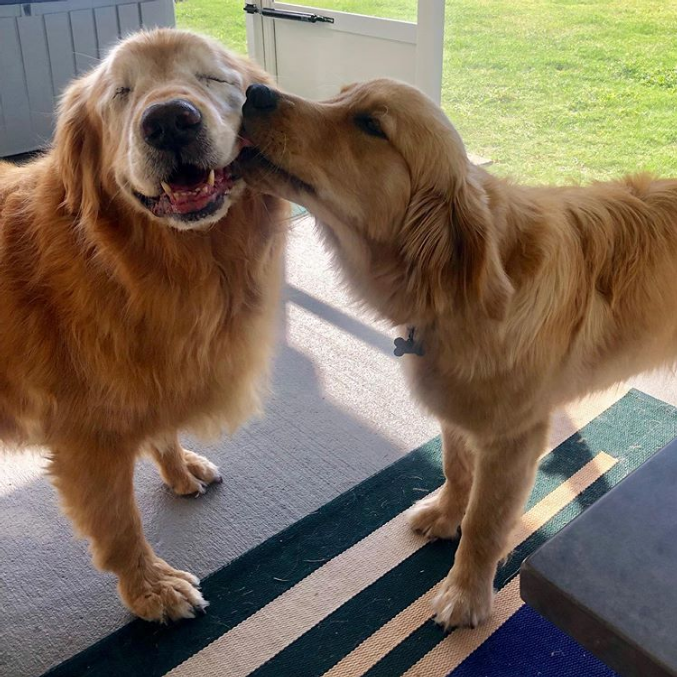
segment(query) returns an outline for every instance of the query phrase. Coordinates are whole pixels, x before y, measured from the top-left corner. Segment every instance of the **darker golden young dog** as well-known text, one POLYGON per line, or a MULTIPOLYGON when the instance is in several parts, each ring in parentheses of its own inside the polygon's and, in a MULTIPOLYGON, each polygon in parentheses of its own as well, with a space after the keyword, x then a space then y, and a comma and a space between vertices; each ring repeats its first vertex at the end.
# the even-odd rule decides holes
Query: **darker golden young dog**
POLYGON ((571 399, 611 385, 641 371, 675 363, 677 356, 677 181, 640 176, 584 187, 528 187, 501 180, 470 163, 459 135, 438 107, 411 86, 384 80, 348 87, 334 100, 316 104, 260 86, 251 87, 244 109, 245 134, 259 152, 248 151, 244 174, 251 184, 309 208, 355 293, 393 323, 414 328, 414 341, 423 345, 424 356, 405 356, 404 365, 414 395, 441 421, 446 482, 440 491, 415 505, 409 514, 414 528, 432 537, 453 538, 462 522, 462 536, 455 563, 434 603, 437 620, 446 627, 479 624, 490 615, 495 571, 530 490, 553 408, 571 399))
POLYGON ((179 446, 178 429, 216 432, 223 426, 233 429, 257 409, 271 346, 284 236, 282 201, 250 192, 231 165, 240 150, 241 108, 247 86, 267 79, 258 69, 207 39, 180 31, 161 30, 136 35, 118 45, 97 68, 71 85, 62 100, 53 147, 45 156, 21 168, 0 162, 0 437, 8 448, 28 444, 47 445, 51 454, 51 473, 77 530, 90 539, 95 564, 118 575, 121 598, 134 613, 150 621, 190 617, 205 605, 192 574, 175 570, 156 555, 145 540, 133 493, 133 463, 143 449, 152 454, 166 483, 179 494, 196 494, 221 477, 213 463, 179 446))

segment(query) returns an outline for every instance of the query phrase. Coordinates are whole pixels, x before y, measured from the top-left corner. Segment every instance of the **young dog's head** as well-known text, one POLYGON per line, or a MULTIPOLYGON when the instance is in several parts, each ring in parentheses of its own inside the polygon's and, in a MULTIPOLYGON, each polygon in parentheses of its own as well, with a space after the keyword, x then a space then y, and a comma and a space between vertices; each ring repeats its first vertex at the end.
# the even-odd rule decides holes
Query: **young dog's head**
POLYGON ((231 54, 213 40, 183 31, 163 29, 136 34, 117 45, 95 69, 69 86, 61 102, 53 151, 56 156, 65 187, 67 205, 74 212, 95 212, 103 197, 124 200, 128 206, 156 220, 179 229, 203 228, 223 217, 243 186, 232 165, 242 146, 238 134, 246 88, 253 82, 265 82, 266 76, 247 61, 231 54))
POLYGON ((401 284, 418 293, 418 298, 438 310, 459 296, 476 304, 490 317, 502 317, 511 289, 499 258, 488 197, 482 185, 482 172, 470 163, 460 137, 440 108, 413 86, 385 79, 347 87, 335 98, 318 104, 259 85, 250 86, 243 110, 243 134, 253 148, 244 148, 240 163, 245 177, 252 185, 305 206, 327 227, 347 269, 369 269, 373 277, 394 280, 399 274, 401 284))

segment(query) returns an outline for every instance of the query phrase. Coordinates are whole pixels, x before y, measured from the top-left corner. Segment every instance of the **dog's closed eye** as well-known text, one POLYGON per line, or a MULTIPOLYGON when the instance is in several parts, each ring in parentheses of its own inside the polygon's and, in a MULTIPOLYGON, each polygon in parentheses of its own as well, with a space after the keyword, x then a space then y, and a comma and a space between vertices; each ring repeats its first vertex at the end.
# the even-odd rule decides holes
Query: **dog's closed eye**
POLYGON ((221 76, 211 75, 205 74, 201 74, 197 76, 200 80, 207 82, 215 82, 221 84, 226 84, 235 85, 236 83, 221 76))
POLYGON ((368 135, 385 139, 388 139, 382 128, 380 121, 376 118, 368 114, 359 114, 355 116, 354 121, 358 128, 368 135))

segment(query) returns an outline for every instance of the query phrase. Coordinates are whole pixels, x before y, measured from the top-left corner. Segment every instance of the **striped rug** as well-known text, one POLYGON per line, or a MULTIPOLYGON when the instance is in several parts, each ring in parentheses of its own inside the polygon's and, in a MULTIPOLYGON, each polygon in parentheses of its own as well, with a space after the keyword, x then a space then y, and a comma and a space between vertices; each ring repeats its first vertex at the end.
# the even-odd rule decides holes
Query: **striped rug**
POLYGON ((519 566, 525 557, 677 435, 677 409, 636 390, 631 391, 543 457, 534 489, 512 540, 513 553, 497 573, 495 610, 490 622, 476 631, 458 630, 446 635, 430 620, 430 601, 454 560, 455 542, 428 542, 408 530, 403 512, 416 500, 435 490, 442 482, 440 440, 431 441, 204 580, 203 591, 211 604, 205 617, 164 627, 135 621, 47 673, 51 677, 151 677, 169 674, 173 677, 359 677, 437 677, 549 676, 554 677, 611 676, 612 672, 524 605, 519 598, 519 566))

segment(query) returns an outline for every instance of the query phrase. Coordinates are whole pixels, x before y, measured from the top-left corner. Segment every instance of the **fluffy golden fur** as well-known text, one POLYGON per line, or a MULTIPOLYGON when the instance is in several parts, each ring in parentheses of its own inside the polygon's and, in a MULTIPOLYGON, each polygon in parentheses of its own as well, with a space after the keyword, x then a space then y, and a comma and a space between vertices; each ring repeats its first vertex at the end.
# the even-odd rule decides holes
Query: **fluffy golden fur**
POLYGON ((153 215, 138 197, 160 195, 162 178, 190 151, 192 160, 206 168, 227 166, 238 154, 241 107, 247 85, 266 80, 263 72, 209 40, 180 31, 162 30, 135 35, 118 46, 97 68, 69 86, 62 100, 53 147, 41 158, 21 168, 0 162, 0 437, 7 445, 40 444, 50 448, 51 473, 78 532, 90 539, 95 565, 117 574, 122 601, 138 616, 152 621, 189 617, 205 605, 192 574, 175 570, 154 554, 144 537, 131 486, 135 460, 143 449, 153 455, 166 482, 179 494, 203 493, 206 484, 221 480, 213 463, 180 447, 176 431, 186 428, 213 433, 223 426, 233 429, 257 409, 272 342, 284 236, 282 201, 251 192, 240 179, 217 201, 218 211, 188 222, 153 215), (164 154, 147 145, 140 130, 142 114, 151 105, 182 96, 203 111, 201 146, 164 154), (205 81, 205 72, 224 81, 205 81))
POLYGON ((275 107, 256 106, 261 97, 249 96, 244 108, 245 133, 260 152, 250 157, 245 175, 253 185, 306 206, 314 214, 354 293, 395 324, 415 327, 415 337, 424 344, 425 356, 405 356, 404 366, 413 394, 441 422, 446 482, 440 491, 415 505, 409 514, 414 528, 432 537, 453 538, 462 523, 462 536, 455 563, 433 605, 438 622, 447 627, 480 624, 490 615, 495 571, 533 483, 537 461, 543 449, 552 409, 569 400, 611 385, 641 371, 674 364, 677 354, 677 182, 642 175, 584 187, 528 187, 499 179, 469 162, 461 138, 439 108, 414 88, 387 79, 347 88, 331 102, 315 103, 280 94, 275 107))

